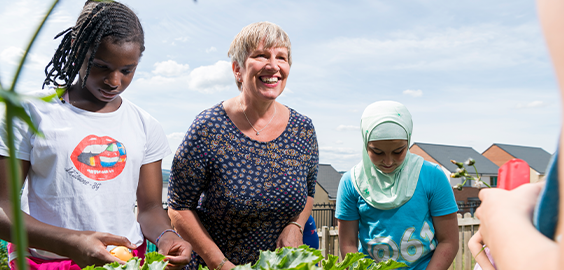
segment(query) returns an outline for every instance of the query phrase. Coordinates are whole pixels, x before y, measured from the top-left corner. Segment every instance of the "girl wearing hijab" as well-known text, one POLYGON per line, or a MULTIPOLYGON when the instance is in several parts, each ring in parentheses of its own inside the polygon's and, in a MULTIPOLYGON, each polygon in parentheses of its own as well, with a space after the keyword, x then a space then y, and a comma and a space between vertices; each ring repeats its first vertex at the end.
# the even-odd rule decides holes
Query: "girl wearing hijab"
POLYGON ((390 259, 407 264, 409 269, 447 269, 452 263, 458 249, 458 227, 456 213, 458 209, 451 186, 445 174, 438 165, 425 161, 419 156, 409 152, 413 125, 411 115, 405 106, 397 102, 389 101, 380 101, 369 105, 362 114, 361 129, 363 141, 362 161, 343 176, 339 184, 337 199, 336 216, 339 226, 339 245, 343 257, 350 252, 361 252, 378 262, 390 259))

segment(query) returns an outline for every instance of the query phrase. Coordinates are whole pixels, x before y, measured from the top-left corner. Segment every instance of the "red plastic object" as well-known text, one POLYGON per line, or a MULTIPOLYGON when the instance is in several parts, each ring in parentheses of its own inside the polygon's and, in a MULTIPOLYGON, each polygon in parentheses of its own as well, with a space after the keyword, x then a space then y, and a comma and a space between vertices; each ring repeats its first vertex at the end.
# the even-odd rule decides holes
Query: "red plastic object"
POLYGON ((527 162, 523 160, 519 159, 512 159, 507 162, 501 166, 498 170, 498 188, 507 190, 511 190, 523 184, 530 182, 530 168, 527 162))

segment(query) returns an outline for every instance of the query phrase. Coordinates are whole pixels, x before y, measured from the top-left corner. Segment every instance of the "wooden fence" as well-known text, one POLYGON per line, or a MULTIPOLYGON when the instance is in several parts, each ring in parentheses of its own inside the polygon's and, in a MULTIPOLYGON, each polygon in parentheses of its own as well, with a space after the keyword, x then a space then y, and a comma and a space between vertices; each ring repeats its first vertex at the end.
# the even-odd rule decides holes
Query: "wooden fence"
MULTIPOLYGON (((472 217, 470 213, 465 213, 463 218, 462 214, 458 214, 459 238, 459 247, 458 252, 453 263, 448 270, 468 270, 473 269, 473 262, 472 255, 468 247, 468 242, 474 233, 478 230, 480 222, 477 218, 472 217)), ((327 258, 328 253, 329 254, 337 255, 342 259, 339 249, 338 236, 338 227, 329 227, 325 226, 317 229, 320 241, 320 245, 319 246, 322 251, 322 254, 327 258)))

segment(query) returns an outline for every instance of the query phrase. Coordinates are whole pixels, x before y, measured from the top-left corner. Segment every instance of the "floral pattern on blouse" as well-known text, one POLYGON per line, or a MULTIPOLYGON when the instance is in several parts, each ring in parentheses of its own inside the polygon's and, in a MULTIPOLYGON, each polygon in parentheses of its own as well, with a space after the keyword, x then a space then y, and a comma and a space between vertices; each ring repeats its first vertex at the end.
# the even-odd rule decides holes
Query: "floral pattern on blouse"
MULTIPOLYGON (((168 194, 168 206, 176 210, 194 210, 211 237, 229 260, 236 265, 240 264, 253 263, 258 260, 259 250, 274 250, 278 236, 291 219, 302 212, 306 204, 308 196, 314 197, 318 166, 318 147, 314 127, 310 119, 290 108, 290 117, 285 130, 278 138, 268 142, 259 142, 244 135, 229 118, 221 103, 198 114, 187 132, 175 155, 170 176, 168 194)), ((188 269, 198 269, 198 264, 207 265, 194 251, 188 269)))

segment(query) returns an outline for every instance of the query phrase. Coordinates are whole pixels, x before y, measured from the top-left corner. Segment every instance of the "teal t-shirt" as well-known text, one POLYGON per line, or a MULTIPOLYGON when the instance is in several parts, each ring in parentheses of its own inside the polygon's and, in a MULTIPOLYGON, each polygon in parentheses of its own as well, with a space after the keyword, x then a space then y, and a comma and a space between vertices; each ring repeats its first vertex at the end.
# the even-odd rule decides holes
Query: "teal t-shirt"
POLYGON ((458 209, 450 183, 444 172, 435 164, 425 161, 422 167, 415 192, 409 201, 400 207, 388 210, 379 210, 367 204, 354 188, 350 171, 342 176, 337 193, 336 218, 343 220, 359 220, 359 236, 360 246, 359 251, 369 256, 378 262, 387 260, 390 258, 396 261, 406 263, 410 269, 425 269, 429 262, 437 245, 432 217, 442 216, 457 212, 458 209))

